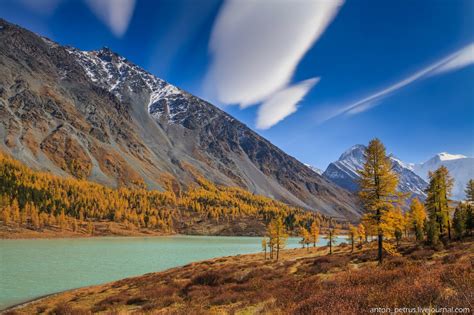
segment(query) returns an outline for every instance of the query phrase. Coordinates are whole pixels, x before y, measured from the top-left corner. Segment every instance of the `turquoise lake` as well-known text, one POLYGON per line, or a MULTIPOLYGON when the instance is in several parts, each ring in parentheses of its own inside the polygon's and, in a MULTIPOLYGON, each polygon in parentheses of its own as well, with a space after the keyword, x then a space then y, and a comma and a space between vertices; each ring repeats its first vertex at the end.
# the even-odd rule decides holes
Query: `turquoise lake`
MULTIPOLYGON (((0 240, 0 309, 45 295, 70 289, 113 281, 124 278, 162 270, 198 261, 216 257, 259 252, 261 248, 261 238, 249 237, 172 236, 170 237, 123 237, 60 239, 8 240, 0 240)), ((299 247, 299 238, 289 238, 287 248, 294 248, 299 247)), ((318 245, 325 245, 328 240, 321 239, 318 245)), ((341 242, 345 240, 341 237, 336 241, 341 242)))

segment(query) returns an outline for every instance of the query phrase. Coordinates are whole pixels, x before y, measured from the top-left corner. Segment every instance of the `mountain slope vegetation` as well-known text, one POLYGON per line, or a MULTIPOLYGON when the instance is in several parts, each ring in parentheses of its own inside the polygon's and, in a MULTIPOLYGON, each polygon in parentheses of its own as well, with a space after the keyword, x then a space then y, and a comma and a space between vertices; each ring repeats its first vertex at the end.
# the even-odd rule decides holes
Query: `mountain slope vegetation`
POLYGON ((237 187, 300 207, 314 210, 333 217, 354 220, 360 216, 360 208, 354 195, 332 183, 281 150, 237 120, 211 104, 175 87, 151 74, 107 48, 95 51, 83 51, 70 47, 65 47, 0 19, 0 72, 0 148, 35 169, 47 170, 58 175, 71 175, 79 179, 86 179, 111 187, 129 187, 167 190, 161 178, 172 177, 180 190, 196 184, 195 177, 187 165, 191 166, 211 182, 217 185, 237 187))
POLYGON ((302 226, 310 226, 315 219, 325 227, 328 223, 328 218, 314 212, 296 208, 263 196, 255 195, 237 187, 217 186, 208 181, 191 169, 189 173, 194 173, 197 184, 185 191, 172 189, 176 186, 172 178, 164 179, 169 190, 164 192, 152 191, 142 188, 125 188, 114 189, 99 184, 71 177, 65 178, 45 172, 34 171, 12 158, 0 152, 0 195, 1 227, 13 230, 20 227, 35 231, 55 230, 59 231, 74 232, 79 235, 96 235, 94 228, 96 224, 109 222, 119 224, 125 229, 154 231, 166 234, 177 233, 235 235, 262 235, 268 222, 276 216, 284 218, 286 228, 294 233, 302 226), (199 227, 213 226, 211 230, 199 227))

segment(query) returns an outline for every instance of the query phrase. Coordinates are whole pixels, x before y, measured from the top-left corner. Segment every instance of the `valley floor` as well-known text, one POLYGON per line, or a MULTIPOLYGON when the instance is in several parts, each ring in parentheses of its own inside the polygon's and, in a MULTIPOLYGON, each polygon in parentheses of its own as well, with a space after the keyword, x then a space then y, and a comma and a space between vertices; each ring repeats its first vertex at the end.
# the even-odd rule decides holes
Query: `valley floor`
POLYGON ((378 266, 375 261, 376 252, 371 243, 351 254, 349 246, 338 246, 332 255, 327 255, 327 248, 284 250, 279 261, 264 259, 264 253, 219 258, 190 264, 158 273, 151 273, 106 284, 69 291, 36 300, 5 312, 11 314, 51 313, 56 314, 88 314, 92 313, 113 314, 285 314, 347 314, 380 313, 397 308, 433 307, 460 308, 460 312, 469 313, 474 309, 474 240, 452 243, 443 250, 438 251, 406 243, 399 247, 400 256, 387 256, 382 266, 378 266))

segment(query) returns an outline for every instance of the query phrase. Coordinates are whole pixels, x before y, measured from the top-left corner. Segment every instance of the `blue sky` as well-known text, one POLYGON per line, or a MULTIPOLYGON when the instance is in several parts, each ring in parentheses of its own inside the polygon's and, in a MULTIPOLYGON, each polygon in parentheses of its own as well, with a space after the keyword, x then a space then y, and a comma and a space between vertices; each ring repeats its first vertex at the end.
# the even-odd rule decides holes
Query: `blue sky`
POLYGON ((219 106, 298 159, 323 169, 352 144, 367 143, 373 136, 382 139, 389 151, 408 162, 421 162, 441 151, 474 156, 474 0, 356 0, 352 1, 324 0, 293 1, 207 0, 148 1, 120 0, 1 0, 0 16, 63 44, 89 50, 107 46, 156 75, 219 106))

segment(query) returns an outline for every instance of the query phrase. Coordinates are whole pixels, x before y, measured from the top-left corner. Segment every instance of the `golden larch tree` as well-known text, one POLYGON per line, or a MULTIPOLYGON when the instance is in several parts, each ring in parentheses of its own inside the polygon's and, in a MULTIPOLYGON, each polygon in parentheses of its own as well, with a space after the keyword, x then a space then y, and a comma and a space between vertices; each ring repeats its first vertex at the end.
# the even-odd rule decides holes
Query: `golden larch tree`
POLYGON ((454 182, 453 178, 450 175, 448 170, 445 166, 441 166, 436 171, 428 173, 429 179, 429 184, 427 190, 427 197, 425 201, 425 205, 429 216, 428 225, 428 239, 431 244, 436 244, 439 237, 443 238, 447 235, 450 240, 451 238, 451 215, 450 198, 451 192, 454 182))
POLYGON ((413 232, 417 241, 422 241, 424 236, 423 233, 426 217, 426 211, 424 205, 420 202, 418 198, 414 198, 411 203, 409 212, 410 228, 413 232))
POLYGON ((319 234, 320 230, 319 223, 317 220, 313 220, 310 230, 311 236, 311 242, 313 243, 313 247, 316 247, 316 245, 319 239, 319 234))
POLYGON ((282 219, 280 218, 274 218, 270 223, 268 227, 268 233, 271 240, 270 242, 275 249, 276 253, 276 260, 278 261, 279 257, 279 253, 281 249, 284 249, 288 236, 285 225, 284 224, 282 219))
POLYGON ((378 241, 378 261, 382 264, 383 254, 383 240, 384 236, 382 226, 382 219, 384 214, 388 211, 393 204, 400 201, 400 195, 396 190, 398 183, 398 176, 392 169, 391 160, 387 157, 385 147, 379 139, 372 139, 365 151, 366 159, 363 169, 359 171, 360 176, 359 185, 360 189, 358 194, 367 212, 367 217, 376 229, 378 241))

